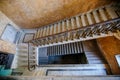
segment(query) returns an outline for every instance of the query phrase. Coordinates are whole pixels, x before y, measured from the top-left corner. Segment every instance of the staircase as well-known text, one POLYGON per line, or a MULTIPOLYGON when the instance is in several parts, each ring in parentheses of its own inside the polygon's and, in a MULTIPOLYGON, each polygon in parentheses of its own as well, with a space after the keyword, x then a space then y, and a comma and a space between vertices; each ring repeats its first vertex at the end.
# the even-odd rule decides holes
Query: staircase
POLYGON ((37 46, 47 46, 63 44, 68 43, 79 41, 89 40, 98 38, 103 37, 109 36, 113 36, 113 33, 116 33, 116 30, 120 30, 120 26, 119 28, 120 22, 120 9, 117 7, 120 7, 115 5, 117 4, 112 4, 110 5, 109 5, 95 9, 96 10, 91 10, 85 13, 80 14, 76 16, 72 17, 68 19, 62 20, 53 24, 39 28, 38 28, 33 40, 29 41, 30 42, 37 46))
POLYGON ((106 62, 103 58, 103 57, 98 54, 102 54, 98 52, 92 53, 94 52, 87 52, 85 53, 87 58, 88 64, 105 64, 106 62))
POLYGON ((83 43, 84 51, 89 65, 90 64, 107 64, 107 63, 102 55, 102 54, 98 47, 96 40, 92 40, 88 41, 84 41, 83 43))
MULTIPOLYGON (((120 9, 113 4, 107 6, 101 7, 97 9, 88 11, 88 12, 80 14, 76 16, 70 17, 72 18, 62 20, 53 24, 39 28, 38 28, 33 40, 28 41, 28 43, 22 43, 17 45, 17 56, 15 60, 17 61, 17 69, 21 69, 23 73, 22 76, 18 76, 14 77, 12 76, 8 78, 16 78, 22 80, 30 79, 30 80, 34 79, 35 80, 56 80, 60 79, 73 80, 84 80, 82 79, 88 80, 86 79, 93 80, 100 80, 98 79, 105 80, 120 80, 120 76, 108 76, 110 73, 109 67, 106 63, 106 62, 102 57, 99 52, 101 52, 99 50, 87 51, 83 49, 84 47, 84 43, 80 42, 81 41, 89 40, 108 36, 113 36, 116 31, 119 32, 120 28, 120 9), (81 53, 85 52, 86 57, 88 62, 88 64, 76 65, 47 65, 43 65, 39 67, 36 68, 37 63, 36 48, 34 46, 40 46, 42 54, 46 53, 47 56, 56 56, 81 53), (42 49, 45 48, 45 50, 42 49), (25 69, 28 68, 28 70, 25 69)), ((43 63, 48 63, 48 57, 44 56, 46 57, 41 58, 41 61, 43 61, 43 63)), ((92 48, 94 49, 95 48, 96 50, 96 47, 92 48)))
POLYGON ((36 56, 36 48, 29 44, 29 45, 25 43, 21 43, 17 45, 17 50, 16 48, 17 52, 16 50, 17 54, 16 52, 16 58, 14 60, 14 64, 17 64, 17 66, 16 68, 20 69, 19 68, 24 70, 24 68, 28 68, 30 71, 33 67, 33 70, 37 64, 36 59, 37 59, 36 56))
POLYGON ((22 76, 30 76, 35 77, 44 76, 48 77, 46 76, 77 76, 75 77, 80 76, 97 76, 104 75, 104 76, 110 73, 107 72, 108 65, 106 64, 84 64, 80 65, 79 63, 79 65, 75 64, 69 65, 71 64, 68 65, 48 65, 44 66, 46 65, 39 67, 37 67, 36 70, 35 70, 31 72, 26 70, 23 74, 22 76))

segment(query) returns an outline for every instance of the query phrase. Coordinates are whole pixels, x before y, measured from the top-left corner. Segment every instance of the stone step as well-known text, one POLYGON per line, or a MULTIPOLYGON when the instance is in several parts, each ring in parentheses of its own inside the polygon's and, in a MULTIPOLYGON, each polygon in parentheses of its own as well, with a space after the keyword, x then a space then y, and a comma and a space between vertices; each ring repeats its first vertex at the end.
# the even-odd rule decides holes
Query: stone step
POLYGON ((17 68, 21 67, 23 68, 28 66, 28 62, 29 62, 30 65, 36 65, 37 62, 36 62, 36 50, 35 47, 32 46, 31 44, 29 44, 30 45, 28 49, 28 44, 27 43, 22 43, 17 45, 17 48, 16 51, 17 51, 17 57, 16 57, 16 60, 17 60, 17 65, 18 67, 17 68), (29 52, 29 55, 28 55, 28 52, 29 52), (29 58, 29 61, 28 61, 28 58, 29 58), (29 50, 29 51, 28 51, 29 50))
POLYGON ((56 70, 53 71, 49 71, 47 72, 47 76, 83 76, 87 75, 85 76, 89 75, 92 76, 92 75, 96 76, 94 75, 107 75, 105 70, 102 70, 98 69, 100 70, 94 69, 88 69, 90 70, 85 69, 87 70, 83 69, 81 70, 60 70, 56 71, 58 70, 54 71, 56 70))
POLYGON ((101 56, 99 52, 85 52, 85 54, 87 58, 88 63, 91 64, 102 64, 106 63, 102 56, 101 56))
POLYGON ((101 64, 106 63, 102 60, 88 60, 88 63, 91 64, 101 64))
POLYGON ((120 80, 120 76, 118 75, 108 75, 106 76, 68 76, 70 77, 66 76, 62 77, 61 76, 57 77, 58 76, 51 76, 53 77, 49 76, 42 76, 38 77, 40 76, 36 77, 30 76, 31 77, 23 76, 18 76, 14 77, 16 76, 3 77, 0 79, 6 79, 6 78, 10 79, 14 79, 15 77, 15 79, 26 80, 120 80))

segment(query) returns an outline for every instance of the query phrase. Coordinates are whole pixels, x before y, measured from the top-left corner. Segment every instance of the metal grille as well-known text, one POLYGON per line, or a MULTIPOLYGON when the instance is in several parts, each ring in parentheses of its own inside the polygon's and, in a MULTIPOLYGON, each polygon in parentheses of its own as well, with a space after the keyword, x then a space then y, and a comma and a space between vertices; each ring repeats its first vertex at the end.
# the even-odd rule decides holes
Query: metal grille
POLYGON ((0 53, 0 65, 5 65, 5 68, 8 69, 10 68, 13 60, 14 55, 12 54, 10 54, 0 53))
POLYGON ((0 65, 6 65, 8 62, 9 58, 8 54, 6 54, 0 53, 0 65))
POLYGON ((51 46, 47 48, 47 55, 50 56, 62 55, 75 54, 80 53, 84 53, 83 45, 82 42, 76 42, 74 43, 63 44, 61 45, 51 46))

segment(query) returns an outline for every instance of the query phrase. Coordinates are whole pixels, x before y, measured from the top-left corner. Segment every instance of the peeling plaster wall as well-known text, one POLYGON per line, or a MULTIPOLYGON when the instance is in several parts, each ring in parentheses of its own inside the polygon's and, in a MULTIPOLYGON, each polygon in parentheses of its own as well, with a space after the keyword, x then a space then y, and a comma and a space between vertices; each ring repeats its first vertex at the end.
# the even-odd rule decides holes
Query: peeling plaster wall
MULTIPOLYGON (((4 29, 5 29, 7 24, 11 24, 12 25, 17 29, 19 29, 19 27, 8 18, 7 19, 7 15, 6 17, 0 10, 0 50, 1 52, 10 53, 15 53, 16 49, 16 45, 7 41, 1 40, 1 36, 4 31, 4 29)), ((9 34, 8 33, 8 35, 9 35, 9 34)))
POLYGON ((6 27, 7 24, 10 24, 17 29, 20 29, 16 24, 12 22, 9 18, 0 11, 0 36, 1 36, 3 32, 6 27))
POLYGON ((81 13, 86 12, 92 9, 98 8, 98 7, 110 4, 114 2, 116 2, 116 0, 0 0, 0 10, 5 14, 13 21, 22 28, 34 28, 39 27, 50 24, 65 18, 70 18, 68 17, 74 16, 81 13))

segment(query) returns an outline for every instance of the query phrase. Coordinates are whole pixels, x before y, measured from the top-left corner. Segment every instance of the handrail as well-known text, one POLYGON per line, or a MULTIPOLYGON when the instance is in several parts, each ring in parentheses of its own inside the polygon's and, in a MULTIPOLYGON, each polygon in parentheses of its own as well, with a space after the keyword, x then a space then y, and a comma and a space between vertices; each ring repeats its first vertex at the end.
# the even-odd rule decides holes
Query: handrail
MULTIPOLYGON (((96 35, 96 32, 93 31, 99 31, 97 30, 101 31, 98 33, 110 32, 114 33, 117 31, 115 30, 120 30, 120 25, 119 27, 120 23, 120 17, 118 18, 107 21, 103 23, 95 24, 94 26, 90 26, 85 28, 83 28, 83 30, 81 29, 70 31, 70 36, 72 32, 73 33, 74 33, 87 37, 85 36, 90 35, 87 33, 91 33, 93 36, 93 34, 96 35), (104 27, 108 24, 112 25, 108 27, 104 27), (79 32, 82 30, 82 31, 81 35, 79 32), (113 26, 115 27, 112 27, 113 26), (89 31, 86 31, 87 30, 89 31)), ((53 35, 42 38, 37 38, 30 41, 28 42, 32 43, 37 46, 43 44, 41 45, 45 45, 42 43, 45 43, 40 41, 51 41, 53 38, 54 40, 57 39, 56 36, 62 38, 62 37, 61 35, 66 35, 68 33, 60 33, 62 34, 60 35, 55 35, 53 33, 53 35)), ((66 38, 67 37, 63 36, 64 37, 66 38)), ((48 42, 51 43, 53 42, 48 42)))
POLYGON ((53 36, 62 34, 67 33, 73 31, 73 32, 77 30, 80 30, 88 28, 92 28, 96 26, 103 25, 114 22, 119 21, 120 21, 120 17, 106 21, 102 21, 104 22, 97 23, 90 25, 82 27, 69 30, 62 32, 54 34, 41 37, 28 41, 28 42, 32 42, 34 40, 40 39, 44 39, 44 38, 53 36))
POLYGON ((30 65, 30 56, 29 58, 30 55, 30 51, 29 53, 30 48, 29 50, 30 46, 30 43, 28 43, 28 70, 31 71, 35 70, 36 69, 36 65, 30 65))

